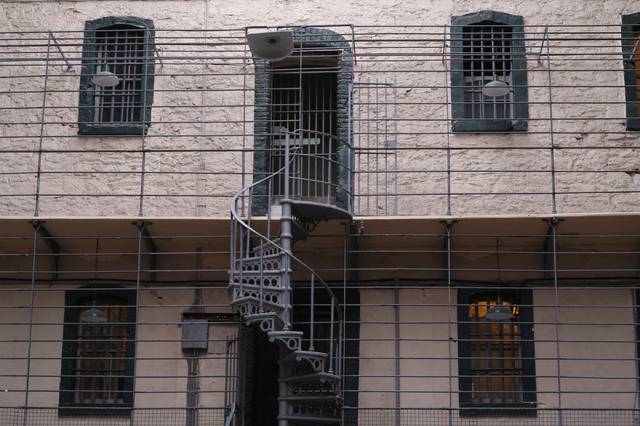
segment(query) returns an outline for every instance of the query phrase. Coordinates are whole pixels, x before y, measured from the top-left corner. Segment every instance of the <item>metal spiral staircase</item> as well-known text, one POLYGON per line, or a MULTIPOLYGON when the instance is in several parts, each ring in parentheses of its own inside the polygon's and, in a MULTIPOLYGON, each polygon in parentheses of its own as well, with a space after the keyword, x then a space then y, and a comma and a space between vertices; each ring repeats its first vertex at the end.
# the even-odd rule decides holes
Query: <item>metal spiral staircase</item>
POLYGON ((350 220, 350 212, 336 206, 335 195, 339 190, 332 173, 326 173, 324 178, 315 175, 311 177, 302 170, 304 161, 323 162, 329 170, 344 167, 336 161, 335 137, 320 132, 306 131, 284 132, 283 165, 279 170, 243 189, 235 195, 231 203, 231 257, 229 291, 232 306, 247 325, 257 324, 271 342, 277 343, 280 348, 279 371, 278 426, 341 424, 342 384, 344 345, 343 335, 344 327, 341 304, 327 283, 310 267, 293 254, 292 247, 296 241, 305 239, 310 231, 321 220, 350 220), (296 137, 301 141, 304 133, 315 133, 327 141, 328 149, 320 153, 305 151, 302 143, 296 143, 296 137), (258 195, 257 187, 268 187, 267 217, 251 218, 252 203, 258 195), (322 188, 323 194, 309 194, 310 181, 314 182, 316 188, 322 188), (272 203, 280 205, 281 213, 279 217, 272 216, 272 203), (275 186, 281 187, 280 196, 271 195, 275 186), (295 271, 297 277, 303 277, 295 286, 292 278, 295 271), (248 216, 238 212, 248 204, 248 216), (294 294, 301 304, 294 309, 294 294))

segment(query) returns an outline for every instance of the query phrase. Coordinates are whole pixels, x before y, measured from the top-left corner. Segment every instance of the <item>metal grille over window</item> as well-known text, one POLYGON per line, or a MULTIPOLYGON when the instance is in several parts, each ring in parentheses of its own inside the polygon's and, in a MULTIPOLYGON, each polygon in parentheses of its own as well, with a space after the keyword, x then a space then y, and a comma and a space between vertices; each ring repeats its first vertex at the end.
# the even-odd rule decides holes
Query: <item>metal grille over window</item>
MULTIPOLYGON (((334 200, 337 168, 336 113, 336 98, 338 62, 340 51, 313 51, 307 52, 294 52, 291 57, 275 64, 272 74, 271 96, 272 100, 271 121, 273 137, 271 143, 271 168, 273 172, 284 166, 284 131, 292 132, 303 129, 290 139, 290 144, 297 150, 296 163, 292 165, 295 182, 292 192, 300 198, 313 201, 334 200)), ((281 177, 275 180, 273 191, 277 197, 283 194, 283 184, 281 177)))
POLYGON ((130 338, 128 323, 128 307, 123 305, 123 301, 101 299, 90 307, 91 301, 84 303, 82 307, 78 309, 76 367, 74 372, 75 384, 74 403, 81 405, 123 405, 126 401, 126 393, 132 390, 126 389, 127 371, 127 343, 130 338))
POLYGON ((478 25, 466 26, 463 30, 463 58, 464 80, 464 117, 471 119, 510 119, 514 117, 513 110, 513 94, 510 89, 512 84, 512 59, 511 55, 512 39, 512 28, 508 26, 485 22, 478 25))
POLYGON ((472 379, 471 402, 478 405, 485 404, 509 404, 523 402, 521 376, 522 372, 521 359, 522 355, 520 342, 521 336, 519 321, 520 310, 519 306, 510 301, 498 298, 484 298, 475 301, 468 307, 469 333, 469 340, 471 364, 470 374, 472 379))
POLYGON ((95 59, 95 76, 102 76, 107 84, 102 84, 94 78, 95 89, 94 104, 95 111, 94 116, 95 123, 104 124, 134 123, 140 124, 142 117, 143 105, 145 45, 145 31, 122 25, 116 25, 96 32, 95 59))
POLYGON ((633 60, 634 67, 635 71, 635 80, 636 102, 636 116, 640 116, 640 26, 635 33, 634 41, 633 60))

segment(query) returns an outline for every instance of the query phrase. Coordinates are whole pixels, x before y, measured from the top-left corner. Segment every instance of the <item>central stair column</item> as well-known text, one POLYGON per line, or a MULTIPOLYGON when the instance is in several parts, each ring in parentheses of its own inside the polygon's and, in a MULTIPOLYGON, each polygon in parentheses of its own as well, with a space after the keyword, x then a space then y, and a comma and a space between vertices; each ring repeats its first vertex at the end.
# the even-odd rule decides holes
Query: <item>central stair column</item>
MULTIPOLYGON (((281 267, 282 273, 281 279, 284 288, 283 297, 284 310, 282 319, 284 323, 284 330, 290 330, 291 324, 291 270, 289 253, 291 253, 292 239, 291 227, 292 215, 292 210, 290 198, 290 182, 289 169, 290 161, 289 140, 290 136, 287 131, 285 134, 284 183, 284 196, 281 202, 281 223, 280 244, 284 254, 281 267)), ((278 426, 288 426, 288 420, 285 418, 289 413, 288 401, 283 398, 287 395, 287 384, 281 380, 279 383, 279 400, 278 404, 279 412, 278 426)), ((286 377, 286 365, 280 363, 279 368, 279 377, 282 379, 286 377)))

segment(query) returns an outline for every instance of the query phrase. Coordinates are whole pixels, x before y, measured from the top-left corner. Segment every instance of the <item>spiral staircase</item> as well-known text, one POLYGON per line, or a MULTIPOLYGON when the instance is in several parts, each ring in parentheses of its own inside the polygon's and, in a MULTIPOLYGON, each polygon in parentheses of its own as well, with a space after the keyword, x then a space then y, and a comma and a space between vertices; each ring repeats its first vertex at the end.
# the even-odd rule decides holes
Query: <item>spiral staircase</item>
MULTIPOLYGON (((246 325, 257 325, 280 350, 279 367, 278 426, 341 424, 343 357, 344 351, 342 306, 331 289, 319 274, 293 254, 292 248, 295 243, 308 237, 317 223, 324 220, 351 220, 350 208, 342 209, 335 202, 337 191, 348 191, 344 188, 339 188, 331 177, 310 176, 300 169, 304 159, 325 162, 330 167, 344 167, 336 161, 336 150, 330 148, 323 153, 305 152, 295 141, 297 136, 302 137, 300 132, 286 132, 285 138, 283 167, 237 193, 231 203, 231 255, 229 295, 233 309, 237 311, 246 325), (268 197, 266 217, 251 218, 252 204, 259 196, 268 197), (316 188, 324 188, 322 198, 300 188, 313 179, 316 188), (283 186, 281 196, 271 196, 275 185, 283 186), (297 300, 303 301, 294 314, 294 291, 297 300), (282 213, 277 217, 271 212, 278 203, 282 213), (264 188, 266 183, 267 195, 260 195, 256 188, 264 188), (295 286, 292 278, 295 271, 297 278, 304 277, 295 286), (244 216, 241 211, 249 212, 244 216)), ((339 143, 334 136, 323 134, 329 145, 339 143)))

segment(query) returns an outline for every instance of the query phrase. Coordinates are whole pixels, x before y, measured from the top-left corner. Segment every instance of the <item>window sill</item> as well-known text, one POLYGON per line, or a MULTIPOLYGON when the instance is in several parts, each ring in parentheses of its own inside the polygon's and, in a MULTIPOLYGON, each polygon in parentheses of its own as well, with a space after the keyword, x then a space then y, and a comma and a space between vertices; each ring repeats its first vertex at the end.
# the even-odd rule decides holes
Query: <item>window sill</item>
POLYGON ((130 126, 113 124, 115 125, 91 125, 80 123, 78 133, 80 135, 85 135, 89 136, 94 135, 104 135, 133 136, 141 136, 147 133, 148 126, 130 126))
POLYGON ((537 415, 536 403, 522 403, 520 404, 490 405, 491 404, 481 405, 474 405, 462 406, 459 412, 461 417, 536 417, 537 415))
POLYGON ((454 120, 452 127, 452 131, 455 133, 492 133, 515 132, 526 132, 528 126, 526 120, 478 120, 466 119, 464 120, 454 120))
POLYGON ((58 409, 58 417, 81 417, 85 416, 98 417, 130 417, 132 409, 130 406, 100 406, 97 405, 93 406, 60 406, 58 409))

